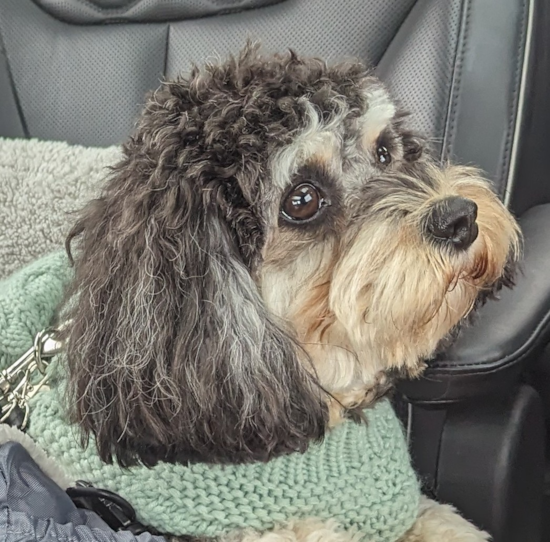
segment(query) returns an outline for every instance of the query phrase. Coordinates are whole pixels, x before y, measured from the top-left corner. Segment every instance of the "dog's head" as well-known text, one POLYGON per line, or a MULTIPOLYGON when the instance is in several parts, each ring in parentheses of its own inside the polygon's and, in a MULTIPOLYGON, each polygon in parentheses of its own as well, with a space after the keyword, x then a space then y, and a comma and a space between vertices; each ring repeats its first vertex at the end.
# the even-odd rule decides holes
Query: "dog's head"
POLYGON ((422 140, 403 129, 403 118, 381 84, 356 63, 328 66, 320 60, 298 58, 294 54, 265 58, 250 46, 237 58, 193 72, 186 78, 166 83, 150 96, 135 133, 124 147, 124 155, 99 198, 88 205, 68 237, 79 241, 75 256, 74 303, 70 304, 67 343, 71 413, 86 435, 94 434, 101 457, 109 462, 114 454, 125 466, 139 460, 151 465, 159 460, 247 461, 305 448, 311 440, 322 438, 328 417, 326 390, 340 395, 368 384, 379 370, 402 367, 415 374, 424 358, 468 315, 478 299, 507 279, 507 266, 517 258, 519 234, 515 222, 476 170, 451 166, 437 167, 424 155, 422 140))

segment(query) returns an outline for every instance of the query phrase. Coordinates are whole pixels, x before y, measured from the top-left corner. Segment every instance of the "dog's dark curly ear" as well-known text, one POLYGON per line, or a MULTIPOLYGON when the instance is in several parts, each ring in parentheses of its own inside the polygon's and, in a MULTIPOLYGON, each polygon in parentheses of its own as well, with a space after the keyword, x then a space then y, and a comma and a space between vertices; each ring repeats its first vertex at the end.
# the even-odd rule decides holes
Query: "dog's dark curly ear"
POLYGON ((66 332, 69 379, 68 388, 71 419, 81 426, 86 441, 93 434, 102 460, 109 462, 115 457, 123 466, 141 462, 150 466, 158 461, 185 461, 236 462, 268 459, 276 454, 305 449, 309 441, 323 437, 327 410, 318 387, 298 359, 296 344, 267 313, 249 270, 248 258, 240 247, 247 240, 252 244, 261 242, 261 221, 246 201, 230 167, 223 170, 206 148, 189 114, 185 124, 169 107, 179 101, 172 96, 154 96, 156 111, 146 112, 134 137, 125 145, 124 156, 100 197, 86 207, 66 242, 78 241, 74 253, 75 279, 67 309, 71 322, 66 332))

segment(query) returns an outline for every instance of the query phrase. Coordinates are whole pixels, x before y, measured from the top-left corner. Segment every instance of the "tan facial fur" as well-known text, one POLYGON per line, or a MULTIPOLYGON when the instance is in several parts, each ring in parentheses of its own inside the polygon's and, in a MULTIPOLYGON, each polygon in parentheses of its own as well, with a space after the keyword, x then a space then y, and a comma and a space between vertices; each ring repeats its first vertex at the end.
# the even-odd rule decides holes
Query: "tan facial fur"
MULTIPOLYGON (((396 109, 379 87, 371 97, 373 102, 364 114, 355 120, 356 136, 344 133, 343 122, 324 125, 320 118, 313 118, 307 130, 273 160, 272 169, 279 191, 273 205, 274 221, 262 254, 264 258, 259 281, 264 300, 273 313, 283 320, 307 353, 321 383, 335 398, 331 410, 333 423, 343 414, 342 406, 353 407, 364 405, 377 396, 377 389, 385 389, 387 369, 397 369, 417 376, 442 339, 471 312, 480 292, 491 287, 502 276, 506 264, 518 258, 520 234, 516 223, 476 169, 457 166, 437 166, 422 157, 420 169, 405 163, 403 143, 395 129, 392 163, 382 170, 376 162, 376 149, 380 135, 391 126, 396 109), (338 210, 329 228, 320 235, 315 227, 288 226, 279 217, 280 202, 287 188, 294 185, 293 174, 304 164, 322 164, 341 193, 338 210), (455 251, 428 240, 423 227, 425 218, 436 203, 452 195, 473 200, 478 206, 478 237, 466 251, 455 251), (386 183, 389 192, 371 203, 368 192, 382 182, 386 183), (407 188, 397 186, 402 179, 407 188)), ((341 121, 347 112, 342 108, 341 121)))

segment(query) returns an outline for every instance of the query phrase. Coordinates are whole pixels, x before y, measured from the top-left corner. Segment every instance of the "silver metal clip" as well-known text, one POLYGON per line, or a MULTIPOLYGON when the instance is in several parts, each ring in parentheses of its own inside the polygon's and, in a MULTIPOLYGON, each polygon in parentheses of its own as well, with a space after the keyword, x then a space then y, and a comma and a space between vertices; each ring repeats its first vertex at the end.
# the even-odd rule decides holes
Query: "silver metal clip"
POLYGON ((56 339, 56 334, 60 332, 61 327, 57 329, 49 328, 42 331, 36 335, 33 346, 15 362, 6 369, 0 372, 0 423, 7 423, 24 430, 28 424, 29 414, 28 402, 33 397, 48 383, 48 377, 46 370, 51 358, 61 352, 63 345, 60 341, 56 339), (35 373, 42 375, 38 381, 33 382, 35 373))

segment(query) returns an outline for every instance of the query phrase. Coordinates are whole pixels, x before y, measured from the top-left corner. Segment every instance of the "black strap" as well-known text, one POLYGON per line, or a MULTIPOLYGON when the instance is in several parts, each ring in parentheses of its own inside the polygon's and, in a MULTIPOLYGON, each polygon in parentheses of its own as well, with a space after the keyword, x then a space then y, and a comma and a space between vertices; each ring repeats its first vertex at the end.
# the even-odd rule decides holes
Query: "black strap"
POLYGON ((0 413, 3 413, 4 409, 11 409, 9 414, 7 418, 3 423, 16 428, 23 431, 23 428, 26 416, 26 412, 21 406, 17 405, 10 405, 6 399, 2 397, 0 400, 0 413))
POLYGON ((95 512, 109 527, 115 531, 129 531, 136 535, 146 532, 153 534, 159 534, 146 527, 137 520, 135 511, 131 505, 123 498, 117 494, 108 490, 93 487, 90 483, 83 481, 76 481, 76 487, 68 488, 66 492, 77 507, 95 512))

